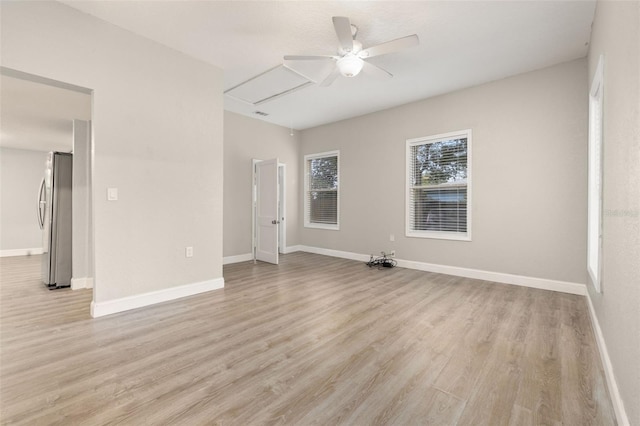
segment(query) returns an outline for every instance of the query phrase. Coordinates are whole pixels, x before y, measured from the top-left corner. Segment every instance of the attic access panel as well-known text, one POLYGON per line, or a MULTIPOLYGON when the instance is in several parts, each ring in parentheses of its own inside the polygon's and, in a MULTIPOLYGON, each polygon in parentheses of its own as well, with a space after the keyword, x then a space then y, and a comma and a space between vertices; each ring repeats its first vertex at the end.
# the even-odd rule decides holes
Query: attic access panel
POLYGON ((266 102, 296 91, 314 82, 306 77, 283 65, 279 65, 271 69, 225 91, 225 94, 242 101, 256 106, 266 102))

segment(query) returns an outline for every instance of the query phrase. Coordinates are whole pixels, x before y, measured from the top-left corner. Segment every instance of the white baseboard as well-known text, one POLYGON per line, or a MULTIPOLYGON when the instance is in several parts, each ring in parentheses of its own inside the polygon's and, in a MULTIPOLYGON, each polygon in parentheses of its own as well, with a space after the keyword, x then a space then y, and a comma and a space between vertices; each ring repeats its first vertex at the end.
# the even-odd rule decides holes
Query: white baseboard
POLYGON ((91 277, 84 277, 80 278, 71 278, 71 280, 70 285, 72 290, 86 289, 90 289, 93 288, 93 278, 91 277))
POLYGON ((295 246, 289 246, 284 248, 283 254, 288 254, 300 251, 302 246, 298 245, 293 245, 295 246))
POLYGON ((497 272, 433 264, 396 259, 400 267, 444 274, 464 277, 514 285, 561 292, 585 296, 586 292, 586 287, 584 284, 530 277, 497 272))
POLYGON ((93 301, 91 304, 91 314, 94 318, 138 308, 177 299, 184 297, 219 289, 224 287, 224 278, 221 277, 216 279, 184 285, 142 294, 117 299, 103 302, 97 302, 93 301))
POLYGON ((370 260, 370 256, 351 252, 341 251, 330 249, 321 248, 301 245, 302 246, 297 246, 299 251, 341 258, 353 260, 366 262, 370 260))
POLYGON ((22 256, 39 255, 43 254, 43 248, 27 248, 25 249, 16 249, 0 250, 0 257, 7 257, 22 256))
MULTIPOLYGON (((586 286, 583 284, 516 275, 510 274, 458 267, 398 259, 395 259, 400 267, 411 269, 445 274, 489 281, 501 283, 548 290, 580 295, 586 295, 586 286)), ((366 262, 370 259, 370 255, 314 247, 306 246, 298 246, 300 251, 366 262)))
POLYGON ((600 355, 604 370, 609 392, 611 398, 617 421, 620 426, 629 426, 630 424, 624 405, 623 401, 620 395, 619 390, 611 362, 606 344, 590 295, 587 293, 586 297, 588 302, 589 310, 600 355))
MULTIPOLYGON (((228 256, 223 257, 223 265, 244 262, 253 260, 253 256, 252 253, 247 253, 247 254, 228 256)), ((302 251, 301 248, 303 246, 296 245, 294 246, 285 247, 281 254, 288 254, 293 253, 298 251, 302 251)))
POLYGON ((223 265, 231 264, 236 263, 242 262, 249 261, 253 260, 253 256, 251 252, 246 254, 230 256, 223 257, 223 265))

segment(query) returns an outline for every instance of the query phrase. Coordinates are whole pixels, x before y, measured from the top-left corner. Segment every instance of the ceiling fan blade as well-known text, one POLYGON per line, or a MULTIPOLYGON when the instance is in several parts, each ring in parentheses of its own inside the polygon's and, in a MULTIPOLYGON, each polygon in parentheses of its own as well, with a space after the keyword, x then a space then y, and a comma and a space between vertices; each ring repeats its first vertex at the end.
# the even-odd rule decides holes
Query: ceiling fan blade
POLYGON ((419 40, 418 35, 414 34, 409 36, 404 37, 390 41, 362 50, 358 55, 362 58, 368 58, 395 52, 402 49, 415 46, 419 44, 419 40))
POLYGON ((319 86, 324 87, 331 85, 340 74, 339 70, 336 66, 335 68, 319 85, 319 86))
POLYGON ((377 77, 392 78, 393 76, 392 74, 385 70, 381 68, 366 61, 364 61, 363 70, 366 73, 377 77))
POLYGON ((349 52, 353 50, 353 38, 351 29, 351 25, 350 21, 348 17, 336 17, 338 16, 332 18, 334 26, 340 45, 344 51, 349 52))
POLYGON ((338 57, 326 55, 286 55, 285 57, 284 55, 284 60, 324 60, 335 59, 338 57))

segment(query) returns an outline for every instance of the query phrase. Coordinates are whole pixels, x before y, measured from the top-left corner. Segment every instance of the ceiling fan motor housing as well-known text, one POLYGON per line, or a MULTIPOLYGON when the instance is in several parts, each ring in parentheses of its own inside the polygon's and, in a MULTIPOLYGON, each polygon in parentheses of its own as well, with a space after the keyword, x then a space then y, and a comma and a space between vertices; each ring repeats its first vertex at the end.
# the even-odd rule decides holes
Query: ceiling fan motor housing
POLYGON ((361 52, 363 47, 361 42, 359 41, 354 39, 353 41, 353 45, 350 51, 344 49, 340 46, 338 46, 338 54, 341 56, 345 55, 349 53, 357 54, 361 52))

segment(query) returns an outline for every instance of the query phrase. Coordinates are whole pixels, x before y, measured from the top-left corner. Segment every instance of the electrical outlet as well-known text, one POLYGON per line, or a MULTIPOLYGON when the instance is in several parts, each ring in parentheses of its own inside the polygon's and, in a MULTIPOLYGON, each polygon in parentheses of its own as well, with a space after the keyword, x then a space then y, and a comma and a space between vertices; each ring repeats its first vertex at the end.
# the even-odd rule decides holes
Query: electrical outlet
POLYGON ((395 257, 396 255, 396 254, 395 250, 391 250, 389 254, 391 257, 395 257))
POLYGON ((193 247, 186 247, 185 250, 185 257, 188 258, 193 257, 193 247))
POLYGON ((395 240, 395 236, 394 234, 390 234, 389 240, 390 242, 394 242, 395 240))

